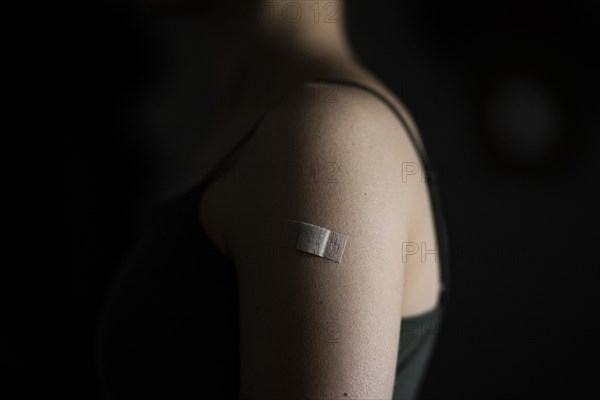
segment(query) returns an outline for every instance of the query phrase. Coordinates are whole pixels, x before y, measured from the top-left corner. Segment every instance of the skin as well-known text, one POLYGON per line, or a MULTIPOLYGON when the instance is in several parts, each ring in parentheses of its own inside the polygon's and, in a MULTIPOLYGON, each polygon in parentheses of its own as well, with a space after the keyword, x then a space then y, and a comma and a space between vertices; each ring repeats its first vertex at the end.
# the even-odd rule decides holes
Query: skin
POLYGON ((432 253, 422 259, 423 242, 429 251, 435 246, 434 228, 427 188, 420 175, 403 175, 407 166, 420 165, 417 153, 402 125, 388 107, 373 95, 352 87, 309 83, 318 76, 360 81, 380 91, 402 112, 418 136, 418 129, 403 104, 382 82, 356 60, 344 29, 343 3, 336 2, 335 23, 323 21, 332 11, 325 2, 319 2, 320 18, 316 23, 312 10, 305 8, 298 22, 292 23, 281 16, 287 1, 279 1, 272 20, 249 17, 266 8, 263 1, 231 2, 211 2, 203 17, 214 42, 213 57, 220 97, 214 138, 198 155, 198 168, 189 175, 187 185, 202 178, 202 166, 215 165, 257 120, 262 122, 233 165, 208 187, 198 205, 198 221, 216 247, 234 263, 239 277, 241 328, 241 399, 384 399, 392 396, 402 317, 415 316, 437 306, 440 289, 439 267, 432 253), (341 263, 334 263, 306 253, 269 244, 276 242, 284 219, 305 221, 345 234, 349 237, 341 263), (299 174, 276 178, 257 167, 266 163, 299 167, 299 174), (259 95, 256 88, 275 87, 277 95, 259 95), (311 173, 311 166, 317 166, 318 180, 311 173), (239 179, 247 173, 253 179, 239 179))

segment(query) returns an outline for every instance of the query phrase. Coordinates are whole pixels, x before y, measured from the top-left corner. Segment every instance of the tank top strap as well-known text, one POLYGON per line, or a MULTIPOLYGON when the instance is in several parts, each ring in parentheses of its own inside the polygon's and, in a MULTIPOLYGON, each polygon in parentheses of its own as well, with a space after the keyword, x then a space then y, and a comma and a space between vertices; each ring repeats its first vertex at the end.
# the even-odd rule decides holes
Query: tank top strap
POLYGON ((410 140, 418 154, 421 161, 427 172, 428 172, 427 168, 430 167, 430 162, 424 149, 418 144, 415 134, 402 114, 389 99, 378 90, 370 86, 363 83, 349 80, 329 78, 318 78, 310 81, 316 83, 325 83, 346 85, 355 87, 361 89, 370 93, 383 102, 396 116, 399 121, 407 132, 410 140))

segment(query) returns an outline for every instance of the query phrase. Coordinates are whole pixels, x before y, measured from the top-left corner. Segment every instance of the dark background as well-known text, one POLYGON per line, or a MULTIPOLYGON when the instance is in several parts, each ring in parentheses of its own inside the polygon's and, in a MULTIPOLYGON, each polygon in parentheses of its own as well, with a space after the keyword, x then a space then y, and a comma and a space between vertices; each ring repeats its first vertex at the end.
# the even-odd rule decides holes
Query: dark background
MULTIPOLYGON (((597 238, 599 102, 597 73, 598 3, 574 1, 555 4, 539 1, 465 2, 379 0, 375 2, 349 1, 349 32, 360 60, 397 92, 415 117, 437 172, 451 242, 452 294, 446 321, 422 393, 422 399, 576 398, 595 388, 592 373, 597 372, 597 238)), ((10 398, 56 395, 61 398, 99 398, 93 361, 93 341, 97 313, 105 291, 149 208, 170 193, 188 165, 194 146, 202 146, 211 123, 214 95, 202 27, 192 18, 155 18, 129 3, 97 2, 83 6, 24 4, 7 16, 9 52, 6 61, 5 130, 7 245, 5 352, 2 358, 8 369, 8 382, 18 390, 10 398)))

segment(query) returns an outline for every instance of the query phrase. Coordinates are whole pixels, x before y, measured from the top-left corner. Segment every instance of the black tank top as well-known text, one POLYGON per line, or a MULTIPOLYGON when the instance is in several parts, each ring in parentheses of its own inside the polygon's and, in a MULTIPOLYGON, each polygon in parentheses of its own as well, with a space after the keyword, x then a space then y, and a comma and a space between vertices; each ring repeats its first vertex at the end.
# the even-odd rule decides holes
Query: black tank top
MULTIPOLYGON (((258 128, 262 118, 201 181, 157 207, 151 218, 123 261, 121 269, 106 295, 104 305, 99 315, 96 336, 96 359, 98 379, 106 399, 235 399, 239 399, 239 316, 237 276, 235 266, 211 242, 199 223, 197 209, 202 193, 258 128)), ((409 126, 392 104, 377 91, 361 83, 336 79, 316 79, 309 82, 349 85, 368 91, 383 101, 396 115, 406 130, 425 168, 435 223, 443 289, 438 307, 432 311, 402 319, 401 332, 393 399, 412 399, 416 397, 434 349, 449 295, 449 257, 447 236, 439 202, 435 176, 425 153, 418 145, 409 126)))

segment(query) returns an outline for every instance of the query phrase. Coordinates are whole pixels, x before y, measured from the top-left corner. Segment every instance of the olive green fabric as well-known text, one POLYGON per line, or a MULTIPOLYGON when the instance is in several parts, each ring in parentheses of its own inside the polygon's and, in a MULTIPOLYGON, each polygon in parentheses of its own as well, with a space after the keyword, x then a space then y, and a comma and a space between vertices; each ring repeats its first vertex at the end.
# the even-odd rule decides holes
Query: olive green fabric
POLYGON ((441 307, 434 310, 414 317, 407 318, 403 318, 401 324, 401 332, 395 382, 392 400, 411 400, 417 398, 420 387, 422 383, 435 347, 436 340, 438 336, 442 312, 441 307))

